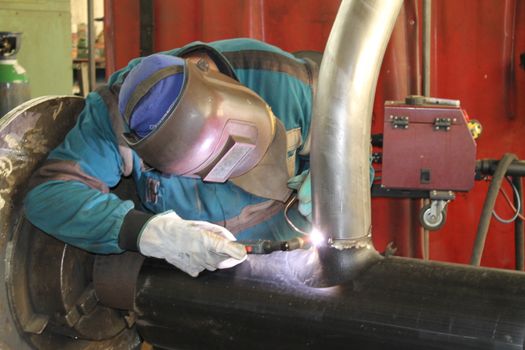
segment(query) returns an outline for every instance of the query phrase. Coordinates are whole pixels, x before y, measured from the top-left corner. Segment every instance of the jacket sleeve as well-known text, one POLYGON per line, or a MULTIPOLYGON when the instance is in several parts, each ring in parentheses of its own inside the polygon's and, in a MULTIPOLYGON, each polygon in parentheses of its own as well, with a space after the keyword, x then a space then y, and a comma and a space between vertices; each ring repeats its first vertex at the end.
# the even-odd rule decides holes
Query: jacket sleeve
POLYGON ((131 212, 135 212, 133 201, 123 201, 108 190, 117 185, 121 177, 123 164, 118 148, 117 140, 113 132, 106 105, 97 93, 91 93, 86 100, 86 105, 73 129, 68 133, 63 143, 50 153, 46 162, 32 177, 31 188, 24 201, 26 217, 36 226, 45 232, 67 243, 94 253, 116 253, 124 251, 119 244, 119 235, 125 217, 131 212))

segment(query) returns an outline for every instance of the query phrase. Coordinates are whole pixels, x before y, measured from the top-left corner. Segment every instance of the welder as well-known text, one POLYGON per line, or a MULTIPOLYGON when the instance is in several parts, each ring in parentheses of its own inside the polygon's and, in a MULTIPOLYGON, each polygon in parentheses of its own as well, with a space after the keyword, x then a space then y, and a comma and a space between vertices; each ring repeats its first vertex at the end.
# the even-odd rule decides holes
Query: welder
POLYGON ((43 231, 67 243, 94 253, 108 254, 134 250, 146 256, 164 259, 192 276, 197 276, 201 271, 234 266, 246 258, 246 248, 234 240, 288 240, 298 235, 286 222, 282 208, 295 189, 303 188, 300 199, 301 213, 291 210, 288 214, 297 225, 307 227, 311 212, 309 193, 308 170, 310 123, 319 64, 307 59, 298 58, 276 47, 252 39, 233 39, 209 43, 195 42, 180 48, 133 60, 123 69, 113 74, 106 85, 89 94, 84 108, 75 126, 34 175, 25 202, 25 212, 28 219, 43 231), (125 176, 134 179, 139 203, 119 197, 111 191, 125 176))

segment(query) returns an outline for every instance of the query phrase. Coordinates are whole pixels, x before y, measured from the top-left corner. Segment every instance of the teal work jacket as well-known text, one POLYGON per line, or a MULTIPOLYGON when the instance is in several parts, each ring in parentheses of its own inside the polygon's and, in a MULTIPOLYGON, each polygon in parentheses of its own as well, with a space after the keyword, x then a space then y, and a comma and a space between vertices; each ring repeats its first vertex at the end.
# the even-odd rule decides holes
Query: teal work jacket
MULTIPOLYGON (((239 239, 288 239, 297 235, 285 222, 282 203, 253 195, 230 183, 206 183, 198 179, 162 174, 154 169, 147 169, 136 153, 119 141, 119 134, 123 131, 115 126, 115 118, 121 118, 108 101, 108 97, 96 91, 87 95, 85 107, 81 113, 76 124, 59 146, 50 153, 46 162, 33 178, 37 178, 25 199, 25 215, 31 222, 45 232, 67 243, 94 253, 119 253, 126 249, 119 241, 125 217, 133 210, 151 215, 173 209, 183 219, 208 221, 227 227, 239 239), (139 202, 118 197, 112 190, 121 180, 124 175, 133 178, 139 202)), ((176 56, 200 45, 208 45, 225 57, 239 81, 260 95, 270 106, 275 114, 283 123, 287 131, 288 141, 288 157, 295 157, 295 175, 306 168, 308 158, 305 143, 309 136, 317 67, 313 62, 296 58, 276 47, 252 39, 231 39, 206 44, 198 42, 163 53, 176 56)), ((131 60, 128 66, 110 76, 107 87, 116 93, 112 97, 115 101, 120 86, 132 67, 139 63, 141 58, 131 60)), ((290 215, 292 220, 301 221, 302 217, 292 209, 290 215)))

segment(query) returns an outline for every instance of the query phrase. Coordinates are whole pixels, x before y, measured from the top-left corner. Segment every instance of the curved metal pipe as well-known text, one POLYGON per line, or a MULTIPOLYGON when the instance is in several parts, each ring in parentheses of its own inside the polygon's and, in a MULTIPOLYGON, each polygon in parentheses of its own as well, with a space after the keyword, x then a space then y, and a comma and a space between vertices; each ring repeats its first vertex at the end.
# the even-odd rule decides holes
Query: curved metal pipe
POLYGON ((313 222, 315 228, 322 232, 335 248, 346 248, 358 245, 364 240, 369 240, 371 224, 369 169, 369 156, 371 117, 374 95, 381 64, 391 32, 402 4, 402 0, 347 0, 342 2, 327 43, 320 71, 317 95, 314 104, 314 115, 312 125, 312 152, 313 222))

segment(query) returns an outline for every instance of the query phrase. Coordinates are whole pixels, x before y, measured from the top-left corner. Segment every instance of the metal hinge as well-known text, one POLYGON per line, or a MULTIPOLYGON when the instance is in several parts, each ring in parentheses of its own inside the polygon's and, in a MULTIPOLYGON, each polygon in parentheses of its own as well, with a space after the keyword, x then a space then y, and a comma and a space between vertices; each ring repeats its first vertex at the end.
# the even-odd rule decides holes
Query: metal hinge
POLYGON ((390 120, 394 128, 399 129, 407 129, 409 125, 409 118, 406 116, 396 116, 390 115, 390 120))
POLYGON ((456 121, 455 117, 454 119, 448 118, 435 118, 434 123, 434 130, 439 131, 449 131, 451 127, 451 125, 456 121))

